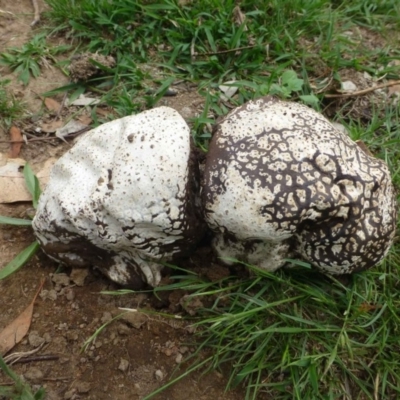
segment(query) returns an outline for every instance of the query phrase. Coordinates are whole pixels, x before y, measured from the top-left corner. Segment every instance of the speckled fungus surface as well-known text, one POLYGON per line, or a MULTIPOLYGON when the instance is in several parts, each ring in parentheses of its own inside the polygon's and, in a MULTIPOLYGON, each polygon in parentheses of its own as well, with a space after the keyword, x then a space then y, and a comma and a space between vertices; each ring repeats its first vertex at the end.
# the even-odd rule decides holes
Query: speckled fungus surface
POLYGON ((34 231, 43 249, 49 256, 66 264, 77 267, 93 266, 98 268, 114 281, 120 284, 136 288, 141 286, 143 281, 153 286, 158 284, 160 278, 161 262, 188 254, 204 233, 203 223, 197 214, 199 209, 197 166, 191 151, 189 128, 181 116, 173 109, 166 107, 159 107, 134 116, 125 117, 102 125, 86 134, 74 147, 58 160, 53 168, 48 185, 40 199, 37 212, 33 222, 34 231))
POLYGON ((217 126, 211 142, 205 168, 202 198, 206 221, 215 233, 214 246, 219 256, 238 259, 272 271, 284 265, 286 258, 296 257, 305 260, 324 272, 332 274, 345 274, 367 269, 379 263, 387 253, 394 238, 396 221, 395 194, 388 169, 384 162, 369 155, 343 133, 335 129, 322 115, 303 105, 281 101, 272 97, 265 97, 245 104, 229 113, 217 126))

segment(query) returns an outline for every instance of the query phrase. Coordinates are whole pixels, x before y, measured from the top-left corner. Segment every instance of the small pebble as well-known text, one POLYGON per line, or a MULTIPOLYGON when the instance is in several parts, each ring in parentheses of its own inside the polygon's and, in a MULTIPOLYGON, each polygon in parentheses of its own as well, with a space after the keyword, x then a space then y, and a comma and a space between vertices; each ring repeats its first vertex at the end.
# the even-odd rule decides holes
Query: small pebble
POLYGON ((101 320, 102 324, 104 324, 111 321, 112 319, 112 314, 110 312, 106 311, 107 312, 104 312, 102 317, 101 320))
POLYGON ((39 369, 35 367, 30 367, 24 374, 25 378, 32 382, 40 382, 43 378, 44 375, 42 371, 39 369))
POLYGON ((157 381, 162 381, 164 377, 164 375, 162 371, 160 370, 156 370, 155 373, 155 377, 157 381))
POLYGON ((44 332, 43 339, 44 339, 46 343, 50 343, 52 340, 52 339, 51 335, 47 332, 45 334, 44 332))
POLYGON ((91 386, 90 383, 86 382, 79 381, 81 382, 77 382, 76 385, 75 385, 78 392, 78 393, 82 394, 87 393, 91 390, 91 386))
POLYGON ((67 393, 66 391, 63 398, 66 400, 69 400, 73 398, 71 397, 73 397, 75 393, 75 389, 70 389, 72 390, 68 390, 67 393))
POLYGON ((124 323, 123 325, 122 323, 118 325, 117 330, 118 334, 122 336, 126 336, 131 334, 130 328, 128 328, 124 323))
POLYGON ((53 289, 49 290, 43 289, 40 293, 40 297, 44 300, 51 300, 53 301, 57 300, 57 292, 53 289))
POLYGON ((168 348, 164 350, 164 354, 169 357, 170 356, 172 355, 172 350, 168 348))
POLYGON ((193 118, 195 116, 195 112, 189 107, 185 106, 180 111, 181 116, 186 120, 187 119, 193 118))
POLYGON ((55 274, 52 276, 52 280, 56 285, 57 286, 69 286, 70 282, 70 279, 67 274, 63 273, 58 273, 60 274, 55 274))
POLYGON ((123 372, 126 372, 128 370, 129 366, 129 361, 125 359, 122 359, 121 357, 120 361, 120 365, 119 363, 118 369, 123 372))
POLYGON ((357 90, 357 86, 351 81, 345 81, 341 83, 342 89, 342 90, 347 91, 355 91, 357 90))
POLYGON ((180 353, 179 352, 176 356, 175 361, 177 364, 181 363, 183 358, 182 354, 180 353))
POLYGON ((34 331, 33 331, 29 334, 28 339, 29 345, 33 346, 34 347, 38 347, 45 342, 45 339, 39 336, 38 332, 34 331))
POLYGON ((65 288, 65 291, 64 292, 67 300, 69 301, 73 301, 75 297, 75 291, 71 288, 65 288))

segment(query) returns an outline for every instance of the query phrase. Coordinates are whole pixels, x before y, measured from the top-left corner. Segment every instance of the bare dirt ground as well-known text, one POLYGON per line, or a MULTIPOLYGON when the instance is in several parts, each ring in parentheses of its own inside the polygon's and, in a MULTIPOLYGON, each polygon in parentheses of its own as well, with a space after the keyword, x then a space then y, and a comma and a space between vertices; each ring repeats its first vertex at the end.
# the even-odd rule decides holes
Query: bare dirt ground
MULTIPOLYGON (((42 386, 46 389, 47 399, 141 399, 187 368, 181 361, 196 349, 193 331, 188 323, 177 319, 167 319, 141 314, 130 314, 125 318, 114 321, 104 329, 86 351, 82 351, 83 344, 99 327, 121 313, 118 307, 138 308, 179 314, 182 310, 179 304, 180 294, 173 293, 162 301, 157 300, 152 294, 139 294, 124 296, 107 296, 98 294, 103 290, 114 290, 118 288, 96 272, 91 270, 83 281, 83 275, 76 276, 68 270, 61 274, 55 274, 58 266, 42 254, 38 254, 21 270, 4 281, 0 281, 0 331, 22 312, 32 300, 43 279, 45 284, 34 306, 32 323, 27 336, 8 353, 35 351, 30 362, 13 364, 12 368, 35 388, 42 386), (178 366, 180 371, 173 373, 178 366)), ((22 131, 32 129, 44 122, 48 116, 39 94, 66 84, 69 79, 56 68, 44 68, 39 79, 32 79, 26 87, 16 80, 16 76, 4 67, 0 67, 0 76, 11 80, 9 87, 16 97, 26 104, 26 108, 31 117, 17 124, 22 131)), ((241 399, 245 396, 241 390, 225 393, 226 378, 216 371, 204 375, 199 371, 188 376, 155 398, 183 400, 241 399)), ((35 31, 30 25, 33 19, 33 8, 30 0, 0 0, 0 52, 12 46, 18 47, 31 38, 35 31)), ((35 239, 29 228, 15 228, 2 225, 0 229, 0 268, 4 266, 35 239)), ((20 155, 34 167, 53 157, 58 157, 72 146, 58 141, 42 141, 23 146, 20 155)), ((177 97, 162 99, 163 104, 174 107, 188 118, 201 104, 201 98, 196 92, 183 90, 177 97)), ((0 215, 24 218, 31 207, 30 203, 0 204, 0 215)), ((7 153, 9 149, 9 133, 0 129, 0 153, 7 153)), ((12 382, 0 372, 0 386, 12 382)), ((39 0, 39 6, 43 11, 45 4, 39 0)))

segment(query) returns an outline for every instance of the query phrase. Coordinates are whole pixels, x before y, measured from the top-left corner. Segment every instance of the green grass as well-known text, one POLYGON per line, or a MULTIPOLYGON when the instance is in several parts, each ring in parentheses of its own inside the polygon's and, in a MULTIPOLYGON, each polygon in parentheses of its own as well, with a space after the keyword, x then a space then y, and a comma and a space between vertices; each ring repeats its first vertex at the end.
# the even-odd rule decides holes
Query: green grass
MULTIPOLYGON (((36 240, 23 250, 12 260, 0 270, 0 280, 7 278, 26 264, 39 249, 39 244, 36 240)), ((36 209, 41 192, 38 179, 34 174, 29 164, 25 164, 23 171, 26 186, 32 197, 32 203, 34 208, 36 209)), ((31 220, 0 216, 0 225, 27 226, 31 226, 32 222, 31 220)))
POLYGON ((240 11, 247 17, 241 25, 235 17, 236 1, 206 0, 179 5, 175 0, 153 1, 115 0, 111 2, 105 0, 45 0, 51 8, 47 15, 54 27, 53 33, 65 33, 81 41, 77 51, 87 50, 113 56, 117 59, 116 67, 107 71, 104 77, 64 87, 59 90, 79 91, 92 90, 103 96, 103 102, 111 106, 120 117, 154 106, 171 83, 181 79, 198 84, 200 92, 207 96, 206 113, 193 121, 193 134, 198 144, 206 145, 208 137, 206 124, 227 112, 230 108, 253 98, 270 93, 277 93, 286 98, 300 99, 318 109, 318 101, 323 109, 324 93, 319 91, 326 83, 327 78, 339 85, 339 71, 345 67, 367 72, 377 78, 384 76, 397 80, 400 75, 397 67, 388 63, 400 56, 397 47, 389 41, 382 47, 368 46, 368 40, 361 40, 356 34, 357 30, 366 26, 372 31, 390 39, 400 24, 399 7, 397 0, 376 2, 357 0, 345 2, 323 0, 249 1, 240 1, 240 11), (218 86, 225 81, 234 81, 233 85, 238 87, 238 94, 231 99, 222 100, 218 86), (281 80, 289 71, 293 71, 303 84, 288 88, 281 80), (155 79, 151 77, 144 64, 162 71, 155 79), (159 89, 155 96, 145 94, 149 86, 159 89), (348 35, 353 30, 354 36, 348 35))
POLYGON ((10 91, 7 87, 10 81, 4 80, 0 80, 0 124, 3 128, 8 129, 11 127, 12 121, 16 120, 22 117, 24 112, 24 104, 17 100, 10 91))
POLYGON ((18 78, 24 85, 28 84, 31 77, 39 77, 42 67, 49 67, 52 63, 56 63, 55 56, 70 49, 70 46, 48 46, 46 39, 46 33, 41 33, 36 35, 28 42, 20 48, 13 47, 4 52, 0 53, 0 65, 3 65, 7 66, 18 74, 18 78))
MULTIPOLYGON (((320 110, 335 109, 335 119, 346 125, 352 138, 364 140, 373 153, 388 163, 396 188, 400 189, 400 151, 399 108, 385 104, 375 107, 368 118, 354 120, 349 111, 357 98, 347 98, 347 106, 324 96, 339 86, 342 70, 346 68, 358 72, 368 72, 373 78, 400 79, 400 69, 392 62, 400 59, 398 36, 400 25, 400 3, 396 0, 331 0, 282 0, 240 1, 240 10, 247 17, 242 25, 235 18, 236 0, 196 0, 180 6, 175 0, 144 1, 128 0, 46 0, 48 5, 47 22, 52 34, 73 38, 76 52, 91 51, 114 56, 117 62, 115 68, 103 70, 104 76, 59 88, 48 95, 67 91, 73 97, 85 91, 96 93, 121 117, 156 105, 168 87, 179 80, 196 84, 205 102, 202 114, 192 120, 192 132, 197 145, 206 149, 212 125, 217 117, 225 114, 233 107, 258 96, 275 93, 283 98, 305 102, 320 110), (222 99, 219 84, 232 80, 239 90, 231 99, 222 99), (153 78, 148 67, 158 70, 157 76, 153 78), (155 94, 148 94, 148 88, 156 89, 155 94)), ((204 306, 194 322, 198 327, 199 350, 207 349, 207 358, 196 361, 195 354, 189 371, 220 368, 224 365, 231 365, 228 386, 244 385, 247 400, 259 397, 278 399, 389 399, 400 398, 400 357, 399 278, 400 247, 398 238, 385 261, 373 270, 354 275, 347 285, 301 268, 273 274, 255 270, 255 277, 247 279, 232 276, 219 282, 208 282, 193 274, 175 276, 175 283, 161 290, 184 289, 204 299, 204 306)))
POLYGON ((0 386, 0 398, 16 400, 43 400, 45 397, 45 390, 41 387, 38 391, 33 392, 28 384, 23 380, 13 371, 8 367, 4 360, 0 354, 0 368, 4 373, 7 376, 13 381, 14 385, 12 386, 0 386))
MULTIPOLYGON (((206 363, 209 369, 217 369, 227 363, 232 366, 228 387, 235 387, 242 383, 246 389, 246 399, 255 399, 259 393, 273 399, 332 399, 347 398, 356 399, 373 398, 373 392, 380 398, 397 398, 400 394, 398 383, 400 376, 400 368, 395 355, 399 349, 398 335, 400 327, 400 319, 397 312, 400 298, 392 289, 400 284, 397 268, 392 266, 400 260, 394 249, 380 268, 353 276, 349 283, 343 284, 336 279, 324 277, 305 269, 278 272, 273 274, 247 266, 255 273, 254 277, 245 280, 232 276, 215 283, 208 283, 194 275, 176 277, 176 283, 158 290, 191 289, 194 296, 200 297, 205 305, 194 325, 198 327, 199 346, 194 358, 204 349, 212 349, 206 363)), ((194 362, 194 366, 204 364, 204 360, 194 362)))

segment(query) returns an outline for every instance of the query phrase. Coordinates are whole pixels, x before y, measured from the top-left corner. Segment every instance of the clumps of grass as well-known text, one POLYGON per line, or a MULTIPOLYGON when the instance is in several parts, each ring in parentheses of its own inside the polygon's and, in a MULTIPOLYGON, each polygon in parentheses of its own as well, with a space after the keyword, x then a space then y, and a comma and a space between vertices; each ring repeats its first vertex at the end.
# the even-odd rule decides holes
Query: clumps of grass
POLYGON ((23 114, 24 109, 24 105, 20 101, 16 99, 13 95, 7 88, 9 81, 5 80, 0 80, 0 120, 3 127, 8 128, 10 127, 13 120, 20 118, 23 114))
POLYGON ((8 376, 14 383, 13 387, 4 385, 0 386, 0 397, 2 398, 14 400, 43 400, 45 397, 45 392, 43 388, 41 388, 33 393, 29 385, 20 378, 11 368, 7 366, 0 354, 0 368, 4 373, 7 377, 8 376))
POLYGON ((41 33, 34 36, 30 41, 26 43, 20 48, 13 47, 4 52, 0 53, 0 64, 7 66, 12 70, 18 74, 18 78, 24 85, 28 84, 31 77, 37 78, 40 74, 41 67, 47 67, 52 63, 56 63, 55 56, 70 49, 70 46, 65 45, 55 46, 49 46, 46 41, 47 33, 41 33))
MULTIPOLYGON (((261 394, 273 399, 311 399, 362 398, 397 398, 400 394, 400 389, 397 384, 400 374, 394 355, 398 353, 398 343, 395 333, 400 327, 400 321, 397 315, 400 299, 395 294, 395 289, 400 283, 396 269, 392 265, 393 258, 398 259, 394 254, 378 269, 354 276, 345 284, 333 278, 323 277, 308 270, 298 269, 271 274, 248 265, 254 276, 245 280, 232 276, 213 283, 203 281, 194 275, 176 277, 177 282, 160 290, 188 289, 192 291, 190 297, 200 299, 206 306, 198 311, 198 316, 194 324, 197 328, 198 343, 196 352, 188 361, 196 359, 187 370, 209 370, 230 367, 227 389, 242 385, 246 390, 246 400, 255 399, 261 394)), ((164 387, 147 398, 161 391, 164 387)))
POLYGON ((67 89, 81 91, 87 88, 103 96, 103 101, 115 110, 118 116, 125 116, 155 105, 169 85, 178 80, 196 82, 206 97, 208 114, 203 114, 193 121, 194 139, 199 146, 206 147, 210 133, 207 124, 233 107, 253 98, 272 93, 288 99, 299 99, 318 110, 325 91, 340 86, 340 71, 346 67, 368 72, 375 77, 386 76, 397 80, 399 74, 390 62, 397 53, 390 47, 371 49, 354 34, 361 25, 380 33, 395 27, 399 6, 395 0, 390 0, 377 4, 362 0, 353 0, 347 3, 320 0, 305 2, 301 0, 264 1, 260 2, 209 0, 183 3, 176 0, 154 0, 145 2, 133 0, 84 0, 80 1, 58 0, 45 0, 50 7, 48 15, 58 31, 63 30, 81 41, 81 49, 113 55, 118 64, 106 77, 92 81, 86 85, 67 89), (230 82, 239 89, 234 97, 225 100, 221 95, 219 84, 230 82), (145 95, 147 85, 156 86, 156 95, 145 95), (150 76, 152 69, 158 70, 158 80, 150 76))

